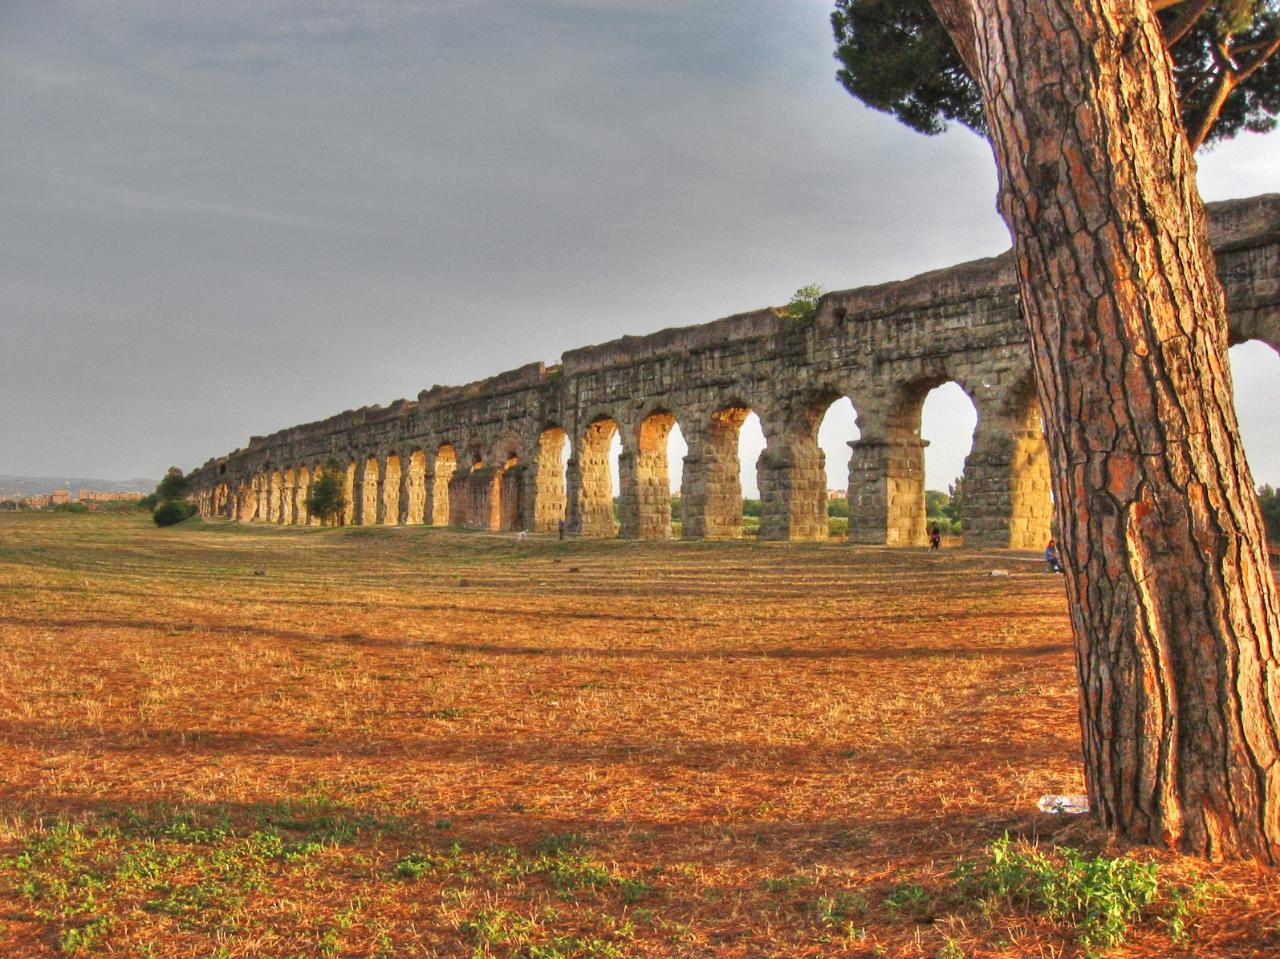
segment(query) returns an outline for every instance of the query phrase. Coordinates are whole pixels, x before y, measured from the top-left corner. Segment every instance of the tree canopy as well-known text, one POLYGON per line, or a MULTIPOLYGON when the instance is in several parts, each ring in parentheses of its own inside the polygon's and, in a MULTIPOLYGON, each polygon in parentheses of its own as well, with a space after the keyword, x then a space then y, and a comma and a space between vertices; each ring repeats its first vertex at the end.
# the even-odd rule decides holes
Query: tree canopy
MULTIPOLYGON (((1179 96, 1181 117, 1193 149, 1214 141, 1228 139, 1242 131, 1265 132, 1275 128, 1280 105, 1280 0, 1152 0, 1171 59, 1179 96)), ((831 20, 837 44, 838 80, 851 94, 873 108, 887 112, 911 128, 927 134, 940 133, 951 122, 959 122, 983 136, 987 135, 981 92, 928 0, 837 0, 831 20)))

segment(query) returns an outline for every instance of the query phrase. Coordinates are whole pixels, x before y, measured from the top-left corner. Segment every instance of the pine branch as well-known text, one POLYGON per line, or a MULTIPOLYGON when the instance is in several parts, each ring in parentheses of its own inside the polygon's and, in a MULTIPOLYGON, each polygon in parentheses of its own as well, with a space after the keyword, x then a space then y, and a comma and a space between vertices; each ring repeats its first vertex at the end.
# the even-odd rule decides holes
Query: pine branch
MULTIPOLYGON (((1193 0, 1164 30, 1164 43, 1167 50, 1176 44, 1190 31, 1195 24, 1213 4, 1215 0, 1193 0)), ((1186 0, 1176 0, 1180 3, 1186 0)))

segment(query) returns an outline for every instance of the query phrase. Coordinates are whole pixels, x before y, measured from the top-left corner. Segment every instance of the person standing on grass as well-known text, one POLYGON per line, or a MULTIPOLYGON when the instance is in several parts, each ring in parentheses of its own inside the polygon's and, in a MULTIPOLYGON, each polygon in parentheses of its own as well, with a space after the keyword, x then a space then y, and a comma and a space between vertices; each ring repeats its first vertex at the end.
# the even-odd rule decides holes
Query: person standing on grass
POLYGON ((563 541, 565 534, 565 528, 566 524, 564 519, 560 519, 558 525, 558 536, 559 540, 563 541))
POLYGON ((934 551, 940 549, 941 537, 940 529, 935 522, 929 530, 928 536, 930 547, 930 551, 934 551))

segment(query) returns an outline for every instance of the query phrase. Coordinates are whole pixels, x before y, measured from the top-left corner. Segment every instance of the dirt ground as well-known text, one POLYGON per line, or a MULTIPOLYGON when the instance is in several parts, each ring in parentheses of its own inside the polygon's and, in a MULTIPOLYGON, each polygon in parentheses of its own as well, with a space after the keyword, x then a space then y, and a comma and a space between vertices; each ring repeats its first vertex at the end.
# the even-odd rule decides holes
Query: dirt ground
POLYGON ((841 544, 559 542, 421 528, 326 530, 194 523, 157 531, 144 515, 0 514, 0 955, 238 956, 759 957, 1271 956, 1280 954, 1280 888, 1274 873, 1111 844, 1084 819, 1038 813, 1041 794, 1082 792, 1073 657, 1062 583, 1028 553, 854 548, 841 544), (1004 835, 1024 862, 1101 856, 1150 871, 1159 884, 1110 950, 1088 911, 1056 914, 1047 894, 993 888, 1004 835))

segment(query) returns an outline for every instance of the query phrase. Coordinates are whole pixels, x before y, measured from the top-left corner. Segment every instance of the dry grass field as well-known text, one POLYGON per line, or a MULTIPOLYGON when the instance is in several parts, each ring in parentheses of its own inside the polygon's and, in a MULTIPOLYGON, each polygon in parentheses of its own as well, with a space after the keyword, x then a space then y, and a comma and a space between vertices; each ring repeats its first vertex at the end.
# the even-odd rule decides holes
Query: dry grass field
POLYGON ((859 549, 838 545, 565 542, 421 529, 293 529, 190 523, 161 532, 140 515, 0 515, 0 956, 27 957, 72 954, 150 957, 832 957, 1272 956, 1280 954, 1280 893, 1275 875, 1247 866, 1216 866, 1108 842, 1086 822, 1037 813, 1040 794, 1081 791, 1073 661, 1061 582, 1028 554, 859 549))

